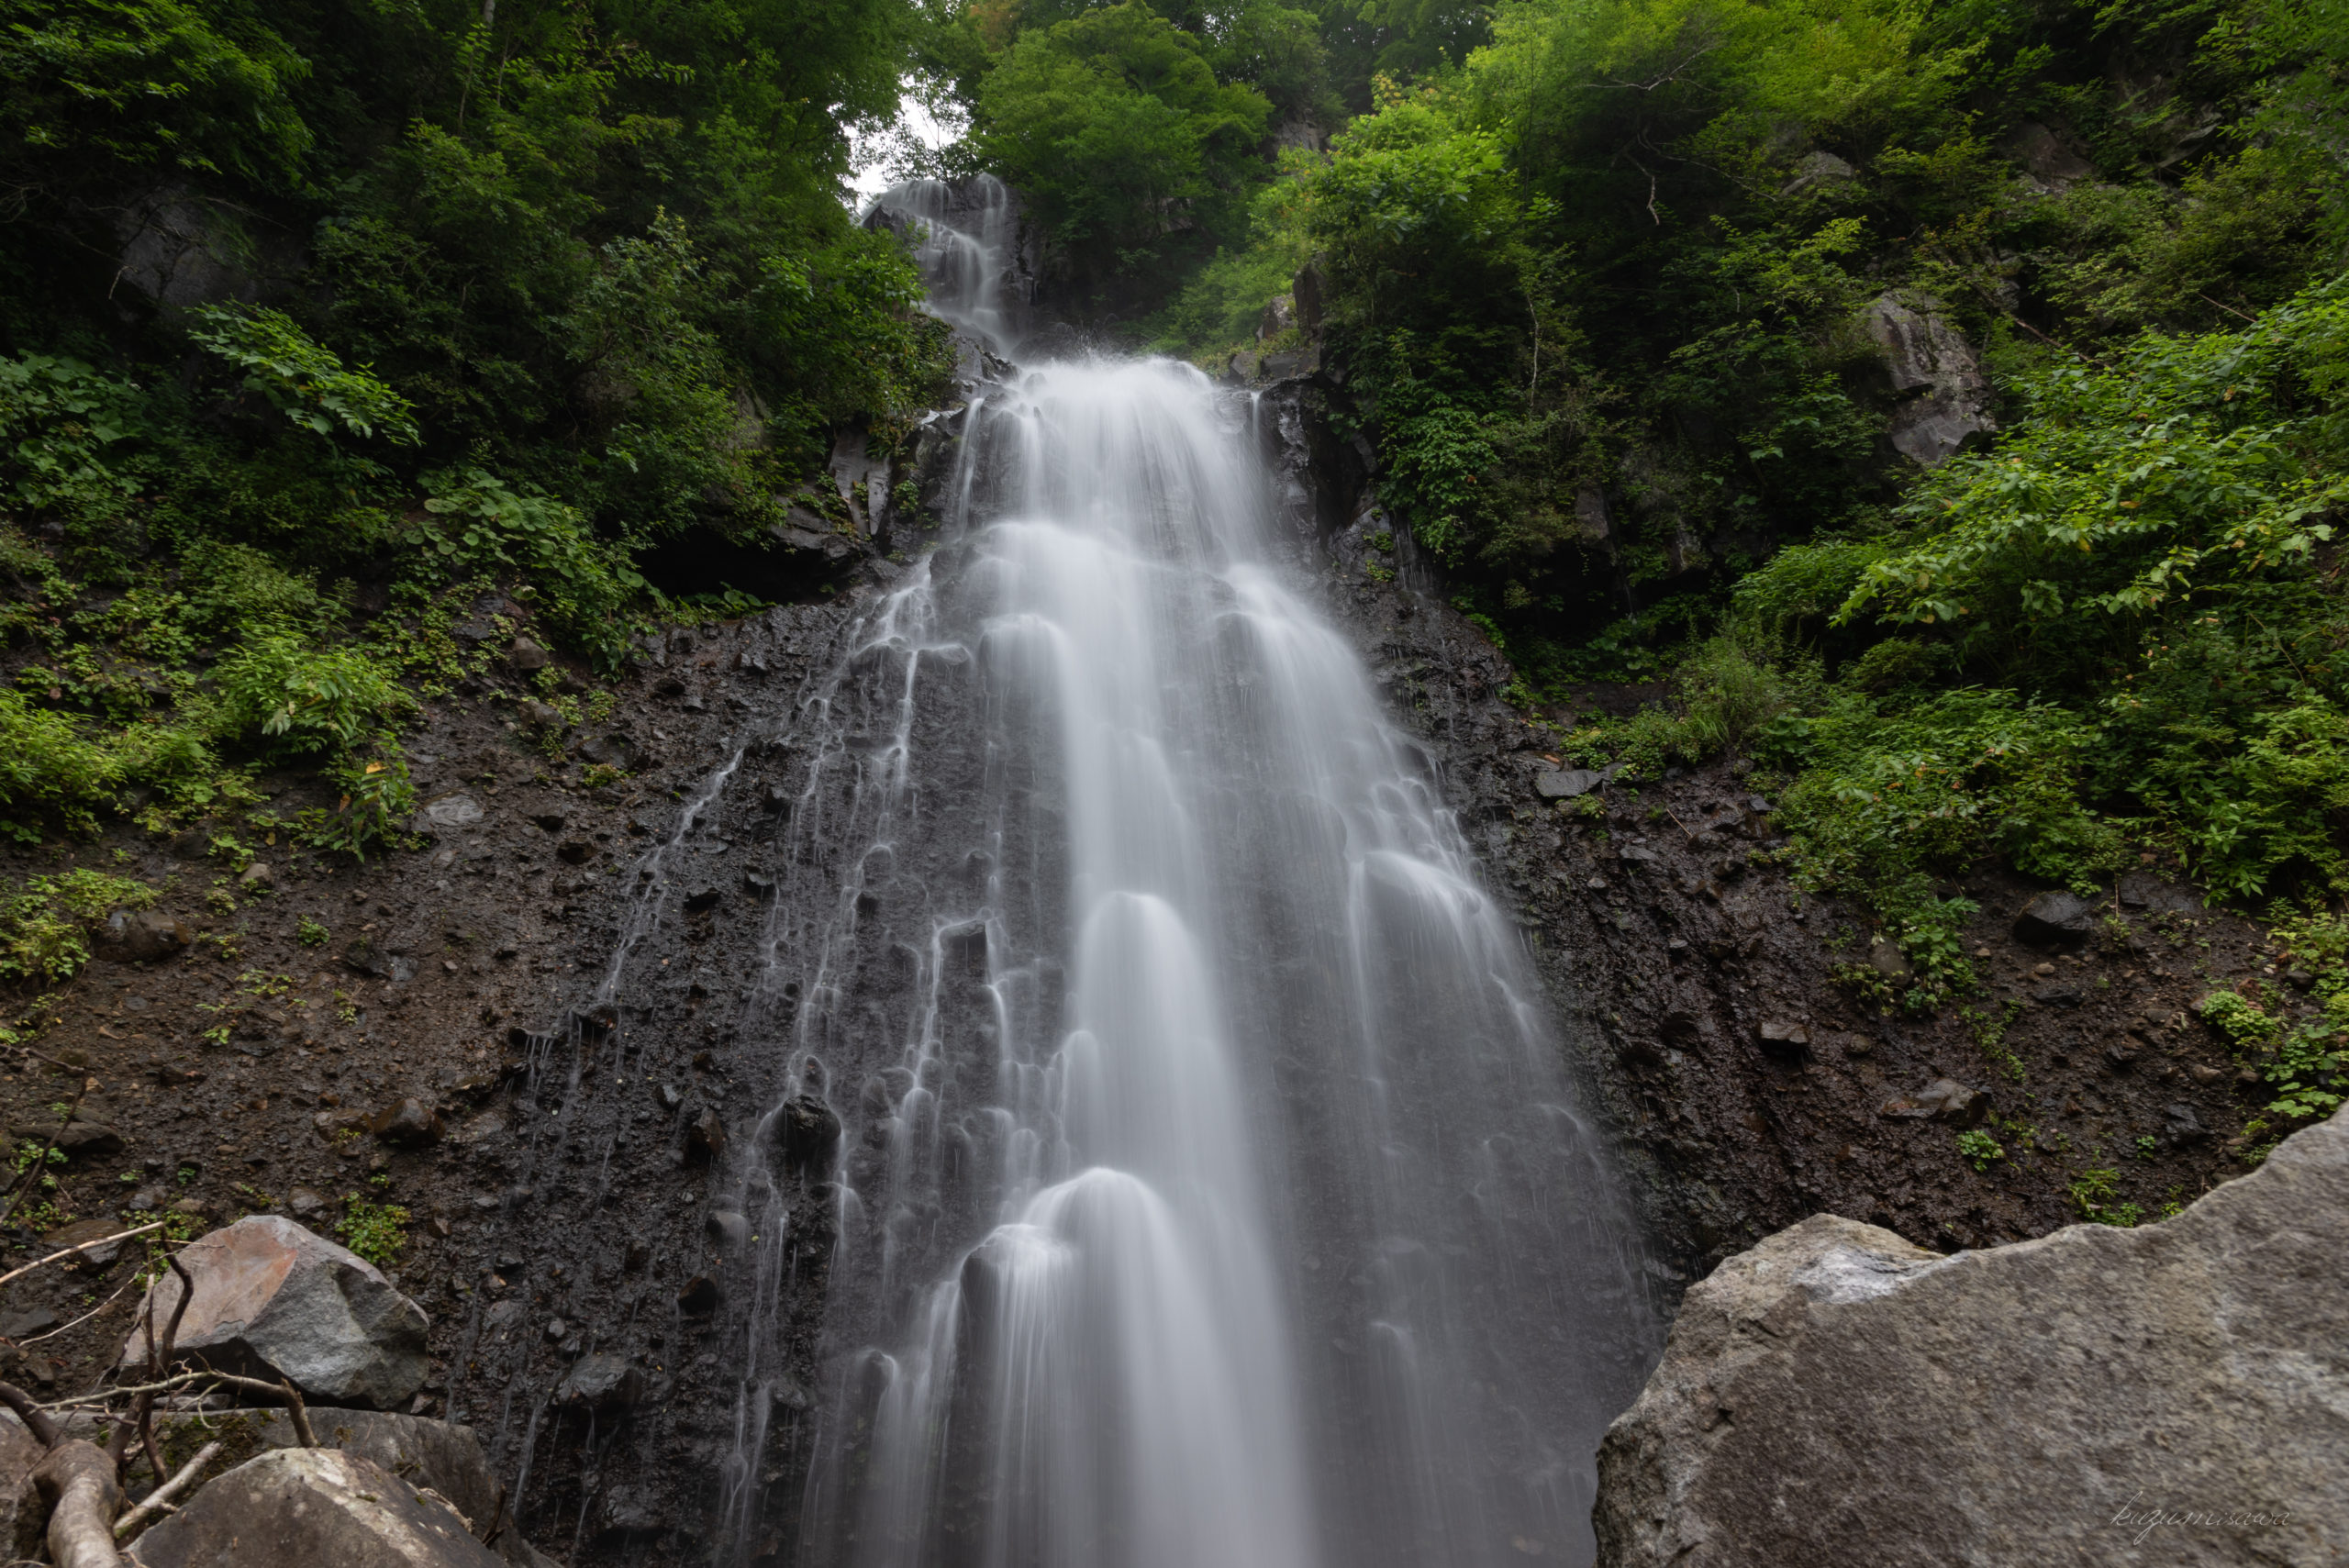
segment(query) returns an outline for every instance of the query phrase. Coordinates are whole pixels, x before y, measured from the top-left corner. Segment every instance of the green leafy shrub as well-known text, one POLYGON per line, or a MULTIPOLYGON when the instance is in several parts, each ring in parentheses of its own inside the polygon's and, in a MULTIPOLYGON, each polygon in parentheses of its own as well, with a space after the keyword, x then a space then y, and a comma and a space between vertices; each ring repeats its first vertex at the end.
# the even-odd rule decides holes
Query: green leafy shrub
POLYGON ((5 476, 5 495, 16 505, 34 513, 61 510, 78 515, 103 514, 138 488, 139 475, 118 456, 144 428, 141 392, 130 383, 104 375, 81 361, 29 353, 17 358, 0 357, 0 476, 5 476))
POLYGON ((2118 1201, 2120 1173, 2110 1168, 2089 1168, 2078 1173, 2068 1184, 2068 1192, 2082 1219, 2123 1228, 2133 1228, 2143 1217, 2138 1204, 2118 1201))
POLYGON ((344 1197, 345 1215, 335 1225, 335 1233, 350 1251, 386 1273, 395 1267, 407 1240, 406 1229, 413 1216, 402 1206, 371 1202, 358 1192, 351 1192, 344 1197))
POLYGON ((1956 1145, 1961 1155, 1979 1173, 1987 1173, 1993 1164, 2006 1159, 2006 1151, 1990 1132, 1976 1129, 1959 1132, 1956 1136, 1956 1145))
POLYGON ((0 976, 27 984, 53 984, 69 979, 90 961, 89 932, 117 908, 138 910, 151 906, 159 895, 153 887, 132 879, 112 876, 84 867, 62 873, 31 877, 17 892, 0 896, 0 976))
POLYGON ((650 588, 624 551, 597 539, 578 511, 529 487, 518 492, 486 470, 466 469, 427 475, 426 521, 417 526, 412 540, 450 572, 503 568, 525 572, 537 584, 540 616, 607 669, 616 667, 636 622, 627 612, 631 600, 650 588))
POLYGON ((353 745, 362 734, 383 728, 412 709, 413 700, 394 676, 362 648, 349 644, 315 649, 291 634, 266 634, 249 640, 220 662, 216 671, 228 719, 237 732, 285 755, 337 755, 353 745))
POLYGON ((419 438, 410 404, 366 369, 348 370, 339 356, 315 342, 291 317, 275 309, 207 305, 197 306, 191 314, 205 325, 189 332, 196 343, 246 373, 243 384, 295 424, 324 436, 345 432, 371 438, 379 435, 396 444, 414 444, 419 438))

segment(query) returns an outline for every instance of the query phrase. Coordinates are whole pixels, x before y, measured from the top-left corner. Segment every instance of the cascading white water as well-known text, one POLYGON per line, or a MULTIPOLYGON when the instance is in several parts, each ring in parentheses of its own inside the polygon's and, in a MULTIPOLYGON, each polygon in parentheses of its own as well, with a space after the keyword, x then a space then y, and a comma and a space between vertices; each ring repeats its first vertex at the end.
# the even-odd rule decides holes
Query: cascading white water
MULTIPOLYGON (((1164 360, 1032 365, 973 398, 944 545, 874 612, 825 711, 830 729, 795 815, 795 831, 870 844, 825 929, 801 933, 791 1092, 825 1097, 844 1122, 828 1336, 832 1366, 796 1561, 857 1568, 1447 1568, 1586 1557, 1594 1444, 1653 1353, 1636 1248, 1600 1148, 1573 1106, 1517 931, 1485 891, 1418 749, 1387 724, 1353 650, 1313 612, 1279 561, 1248 402, 1164 360), (876 984, 875 948, 901 954, 876 984)), ((930 223, 941 314, 985 336, 1003 319, 955 279, 1002 276, 1006 231, 937 239, 953 193, 919 185, 883 198, 930 223)))

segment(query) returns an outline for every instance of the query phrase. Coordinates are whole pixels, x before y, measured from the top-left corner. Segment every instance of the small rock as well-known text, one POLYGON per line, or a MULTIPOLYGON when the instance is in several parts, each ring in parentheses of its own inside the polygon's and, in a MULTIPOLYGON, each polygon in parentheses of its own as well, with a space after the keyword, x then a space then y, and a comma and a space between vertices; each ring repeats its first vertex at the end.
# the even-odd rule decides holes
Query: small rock
POLYGON ((2083 944, 2091 937, 2097 906, 2068 892, 2055 891, 2039 895, 2028 903, 2013 923, 2013 934, 2017 940, 2032 945, 2074 947, 2083 944))
POLYGON ((1654 851, 1642 846, 1626 845, 1618 850, 1618 858, 1624 862, 1642 865, 1656 865, 1661 863, 1662 857, 1654 851))
POLYGON ((529 699, 518 704, 518 712, 526 723, 540 728, 553 728, 562 727, 565 722, 560 711, 549 704, 534 699, 529 699))
POLYGON ((678 1302, 681 1310, 690 1315, 701 1316, 715 1311, 720 1297, 718 1286, 714 1280, 705 1275, 692 1278, 679 1294, 678 1302))
POLYGON ((330 1207, 329 1200, 322 1194, 305 1186, 295 1186, 288 1195, 288 1207, 295 1217, 306 1219, 328 1210, 330 1207))
MULTIPOLYGON (((84 1219, 42 1234, 39 1256, 46 1256, 63 1249, 80 1246, 116 1235, 127 1227, 116 1217, 104 1217, 84 1219)), ((87 1247, 72 1262, 81 1266, 100 1270, 110 1267, 120 1256, 124 1243, 117 1240, 104 1246, 87 1247)))
POLYGON ((194 942, 194 932, 177 918, 154 910, 133 914, 115 912, 98 933, 97 956, 113 962, 150 962, 168 957, 186 949, 194 942))
POLYGON ((2059 984, 2037 988, 2032 994, 2032 999, 2040 1005, 2075 1008, 2082 1005, 2084 994, 2079 986, 2069 984, 2059 984))
POLYGON ((2103 1051, 2104 1059, 2112 1072, 2119 1073, 2128 1071, 2137 1060, 2140 1051, 2134 1043, 2125 1039, 2110 1043, 2103 1051))
POLYGON ((2180 1103, 2167 1106, 2164 1110, 2164 1129, 2166 1139, 2174 1146, 2182 1146, 2200 1141, 2208 1136, 2208 1129, 2200 1123, 2195 1111, 2190 1106, 2180 1103))
POLYGON ((1991 1108, 1990 1095, 1946 1078, 1936 1080, 1914 1095, 1897 1097, 1880 1107, 1878 1116, 1895 1119, 1929 1119, 1965 1128, 1976 1127, 1987 1118, 1991 1108))
POLYGON ((706 1218, 706 1229, 723 1251, 729 1254, 737 1254, 746 1250, 751 1239, 747 1219, 741 1213, 728 1210, 714 1210, 706 1218))
POLYGON ((460 827, 482 820, 485 813, 478 800, 467 794, 455 793, 429 801, 417 815, 414 824, 418 831, 425 832, 460 827))
POLYGON ((744 890, 762 902, 775 896, 776 885, 773 877, 753 870, 746 870, 742 878, 744 890))
POLYGON ((2205 1064, 2195 1064, 2188 1068, 2189 1074, 2198 1084, 2208 1084, 2217 1082, 2225 1075, 2223 1069, 2205 1064))
POLYGON ((571 840, 563 842, 557 847, 556 853, 558 858, 566 863, 575 865, 584 863, 593 855, 594 848, 592 842, 583 840, 571 840))
POLYGON ((43 1334, 58 1327, 61 1321, 54 1310, 45 1305, 0 1315, 0 1337, 12 1340, 19 1340, 43 1334))
POLYGON ((502 1112, 493 1109, 484 1111, 462 1123, 452 1136, 452 1141, 463 1146, 482 1144, 501 1135, 507 1129, 507 1120, 502 1112))
POLYGON ((418 1144, 436 1142, 441 1138, 443 1130, 440 1117, 432 1106, 416 1096, 402 1096, 368 1120, 368 1130, 386 1142, 418 1144))
POLYGON ((1842 1049, 1846 1056, 1855 1058, 1867 1056, 1874 1051, 1876 1043, 1871 1038, 1861 1034, 1849 1034, 1843 1037, 1842 1049))
POLYGON ((2313 985, 2315 977, 2312 973, 2295 964, 2285 971, 2284 979, 2296 989, 2307 991, 2313 985))
POLYGON ((70 1158, 110 1158, 120 1153, 125 1148, 125 1140, 114 1128, 106 1124, 77 1119, 69 1123, 50 1135, 54 1145, 70 1158))
POLYGON ((722 893, 715 887, 707 887, 689 894, 684 900, 684 907, 687 912, 696 913, 704 912, 713 908, 721 901, 722 893))
POLYGON ((543 1330, 544 1337, 551 1342, 558 1342, 564 1339, 570 1331, 570 1326, 561 1318, 550 1318, 543 1330))
POLYGON ((1537 773, 1534 781, 1534 791, 1543 800, 1560 800, 1580 797, 1601 786, 1609 776, 1600 771, 1584 769, 1564 770, 1545 770, 1537 773))
POLYGON ((820 1099, 805 1095, 794 1097, 784 1106, 778 1118, 776 1131, 786 1171, 794 1174, 823 1173, 828 1169, 841 1129, 839 1118, 820 1099))
POLYGON ((2169 882, 2149 872, 2140 871, 2125 873, 2119 883, 2119 901, 2123 908, 2198 917, 2205 911, 2201 899, 2190 890, 2169 882))
POLYGON ((275 887, 275 874, 269 862, 255 861, 248 865, 239 875, 238 882, 239 885, 248 889, 267 889, 275 887))
POLYGON ((687 1158, 699 1161, 713 1161, 723 1151, 726 1142, 726 1133, 722 1120, 714 1109, 705 1106, 693 1116, 688 1122, 685 1143, 687 1158))
POLYGON ((1782 1057, 1798 1058, 1807 1052, 1809 1042, 1809 1031, 1802 1024, 1791 1020, 1773 1018, 1763 1020, 1756 1028, 1757 1040, 1765 1053, 1782 1057))
POLYGON ((1872 941, 1868 954, 1869 964, 1878 974, 1896 984, 1907 984, 1914 980, 1914 968, 1897 943, 1878 935, 1872 941))
POLYGON ((546 667, 551 661, 551 657, 546 650, 527 636, 518 636, 513 640, 509 653, 509 662, 518 671, 534 672, 546 667))
POLYGON ((629 1409, 641 1402, 645 1387, 644 1373, 622 1356, 600 1352, 582 1358, 557 1385, 556 1401, 563 1406, 602 1412, 629 1409))
POLYGON ((561 812, 546 812, 532 815, 529 819, 545 832, 551 834, 562 831, 567 823, 568 817, 561 812))

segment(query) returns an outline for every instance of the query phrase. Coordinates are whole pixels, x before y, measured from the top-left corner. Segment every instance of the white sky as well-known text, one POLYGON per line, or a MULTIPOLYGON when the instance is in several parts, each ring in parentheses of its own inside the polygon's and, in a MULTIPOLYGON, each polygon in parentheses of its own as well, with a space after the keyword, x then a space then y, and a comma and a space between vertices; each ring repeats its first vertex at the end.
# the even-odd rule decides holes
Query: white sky
POLYGON ((909 92, 901 96, 897 119, 887 130, 870 134, 852 133, 852 173, 850 185, 859 207, 897 181, 896 155, 903 145, 911 141, 934 151, 958 139, 963 127, 941 124, 918 97, 909 92))

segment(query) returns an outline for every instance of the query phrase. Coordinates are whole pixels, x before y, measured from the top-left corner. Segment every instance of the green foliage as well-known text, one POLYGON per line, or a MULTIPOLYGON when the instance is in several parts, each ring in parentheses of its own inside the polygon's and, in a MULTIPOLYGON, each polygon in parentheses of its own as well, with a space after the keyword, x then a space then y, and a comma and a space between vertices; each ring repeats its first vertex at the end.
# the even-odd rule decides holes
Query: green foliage
POLYGON ((355 1191, 345 1195, 343 1218, 336 1223, 335 1233, 351 1251, 385 1273, 395 1267, 407 1240, 406 1228, 413 1216, 402 1206, 372 1202, 355 1191))
POLYGON ((629 606, 650 587, 623 551, 596 538, 578 512, 529 486, 518 491, 485 470, 472 468, 426 475, 425 519, 415 527, 411 540, 452 573, 518 569, 537 584, 542 617, 607 669, 616 666, 629 634, 640 622, 629 606))
POLYGON ((328 927, 305 916, 298 919, 296 936, 302 946, 314 948, 325 946, 329 940, 330 934, 328 927))
POLYGON ((2083 1220, 2131 1229, 2142 1220, 2142 1211, 2138 1204, 2118 1201, 2120 1173, 2110 1168, 2089 1168, 2079 1173, 2068 1184, 2067 1191, 2083 1220))
POLYGON ((2328 1115, 2340 1105, 2349 1074, 2349 922, 2313 903, 2298 913, 2284 911, 2272 934, 2288 961, 2309 972, 2310 991, 2321 1011, 2316 1020, 2293 1020, 2270 995, 2263 1005, 2236 991, 2216 991, 2197 1004, 2197 1015, 2226 1039, 2237 1060, 2257 1068, 2274 1098, 2264 1109, 2286 1123, 2328 1115))
POLYGON ((1092 274, 1111 275, 1151 264, 1181 215, 1224 206, 1264 130, 1271 106, 1253 87, 1219 82, 1199 39, 1132 0, 1021 34, 980 89, 974 119, 974 150, 1027 195, 1045 229, 1092 274))
POLYGON ((1957 1132, 1955 1140, 1960 1155, 1979 1173, 1987 1173, 1993 1164, 2007 1159, 2006 1151, 1988 1131, 1976 1129, 1957 1132))
POLYGON ((190 331, 195 341, 245 373, 243 384, 295 424, 323 436, 342 430, 370 439, 379 434, 395 444, 415 445, 419 436, 407 401, 365 370, 349 371, 336 355, 313 341, 289 317, 275 309, 203 306, 191 313, 206 327, 190 331))
POLYGON ((1780 817, 1794 837, 1806 879, 1814 886, 1889 886, 1914 882, 1934 870, 1953 868, 1987 851, 1999 851, 2030 873, 2085 884, 2117 862, 2119 836, 2080 802, 2078 771, 2092 732, 2077 717, 2053 705, 2025 703, 2008 692, 1962 687, 1917 703, 1898 703, 1836 689, 1815 715, 1788 715, 1772 728, 1771 754, 1802 770, 1784 795, 1780 817))
POLYGON ((366 732, 386 727, 412 708, 414 703, 397 679, 362 647, 347 644, 312 649, 296 637, 280 633, 254 637, 224 659, 216 669, 227 714, 239 732, 259 739, 273 751, 293 756, 338 754, 351 748, 366 732))
POLYGON ((138 488, 139 479, 117 454, 140 429, 140 393, 131 383, 106 376, 77 360, 29 354, 0 359, 0 472, 6 474, 5 495, 17 507, 34 512, 61 510, 78 516, 105 512, 138 488))
POLYGON ((136 910, 150 907, 157 898, 156 889, 136 880, 112 876, 84 867, 63 873, 32 876, 14 894, 0 895, 0 977, 26 984, 52 984, 70 979, 90 960, 89 932, 117 908, 136 910))

